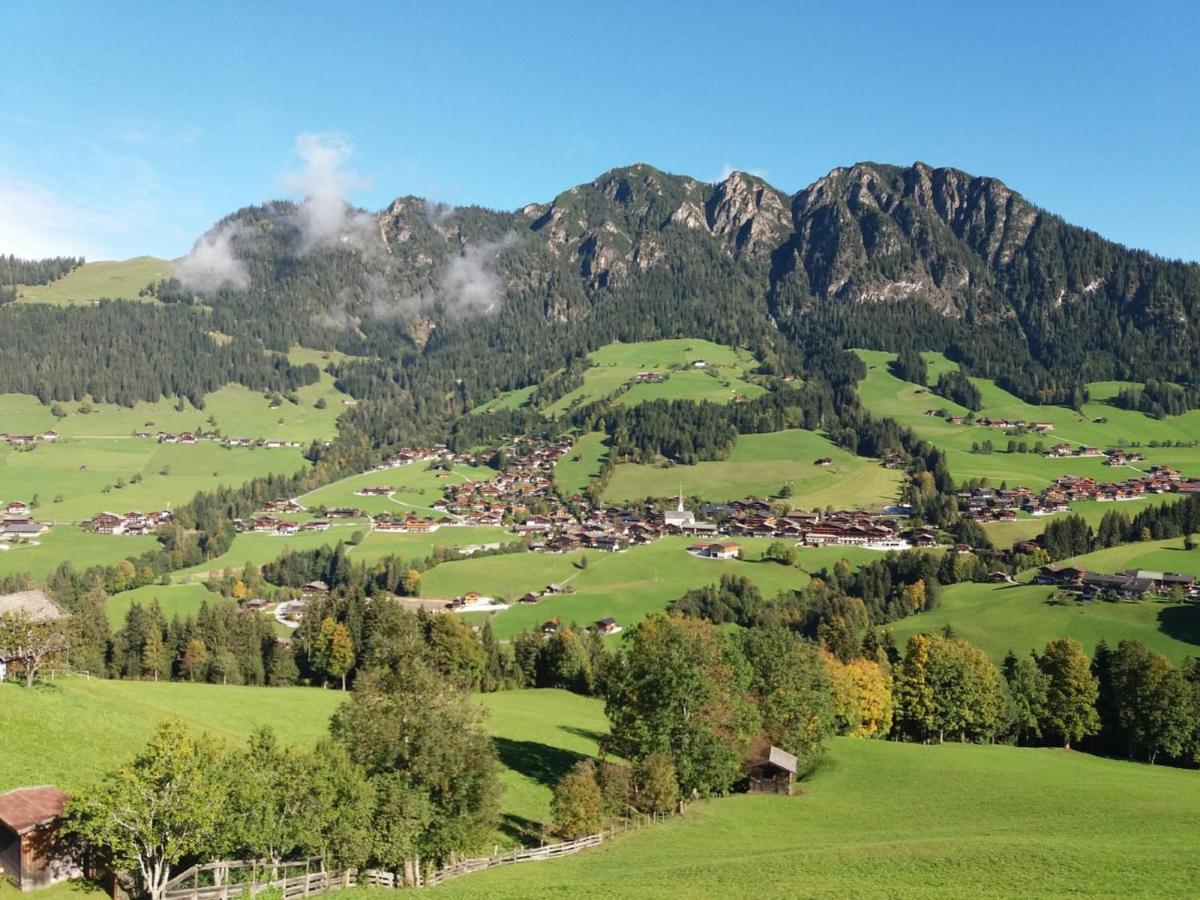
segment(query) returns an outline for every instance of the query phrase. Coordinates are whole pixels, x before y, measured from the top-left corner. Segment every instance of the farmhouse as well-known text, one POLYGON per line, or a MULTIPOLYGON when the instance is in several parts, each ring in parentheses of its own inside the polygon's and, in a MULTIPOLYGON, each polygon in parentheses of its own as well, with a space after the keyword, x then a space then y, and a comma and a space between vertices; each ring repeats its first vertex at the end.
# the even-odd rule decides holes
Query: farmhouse
POLYGON ((27 515, 29 511, 28 505, 22 501, 14 500, 9 503, 5 508, 5 514, 12 516, 20 516, 27 515))
POLYGON ((715 543, 697 543, 689 547, 689 551, 700 557, 718 559, 733 559, 740 556, 741 548, 736 542, 727 541, 715 543))
POLYGON ((593 627, 596 633, 603 635, 610 635, 618 633, 622 630, 615 620, 609 617, 597 621, 593 627))
POLYGON ((45 887, 64 880, 82 876, 81 857, 78 847, 61 838, 58 828, 69 796, 53 787, 44 786, 14 789, 0 795, 0 874, 7 877, 22 891, 45 887))

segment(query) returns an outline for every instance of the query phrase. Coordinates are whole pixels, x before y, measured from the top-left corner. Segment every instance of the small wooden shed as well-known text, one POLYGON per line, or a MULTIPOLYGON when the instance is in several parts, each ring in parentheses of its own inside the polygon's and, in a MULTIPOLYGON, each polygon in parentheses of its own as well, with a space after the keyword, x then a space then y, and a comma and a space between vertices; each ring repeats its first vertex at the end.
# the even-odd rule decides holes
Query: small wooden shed
POLYGON ((797 771, 797 757, 775 746, 771 746, 761 758, 749 767, 747 788, 749 792, 791 795, 794 776, 797 771))
POLYGON ((16 789, 0 794, 0 875, 9 879, 22 891, 44 887, 82 874, 80 855, 77 846, 62 839, 58 828, 69 796, 53 787, 43 786, 16 789))

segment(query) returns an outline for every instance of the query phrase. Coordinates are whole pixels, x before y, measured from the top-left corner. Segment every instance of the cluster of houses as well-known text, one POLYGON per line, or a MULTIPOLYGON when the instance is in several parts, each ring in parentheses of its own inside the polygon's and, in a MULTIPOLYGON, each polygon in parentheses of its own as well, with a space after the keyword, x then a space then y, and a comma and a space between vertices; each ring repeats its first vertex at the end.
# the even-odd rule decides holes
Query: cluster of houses
POLYGON ((1126 570, 1111 574, 1090 572, 1085 568, 1072 565, 1052 565, 1042 566, 1033 583, 1053 586, 1078 593, 1082 599, 1088 600, 1106 596, 1115 596, 1124 599, 1135 599, 1150 595, 1161 595, 1180 589, 1190 596, 1197 596, 1200 592, 1195 575, 1143 570, 1126 570))
POLYGON ((401 467, 422 462, 450 465, 460 464, 465 465, 477 464, 478 460, 474 455, 456 453, 443 444, 439 444, 429 448, 403 448, 390 456, 382 463, 376 466, 376 470, 383 470, 401 467))
POLYGON ((1042 435, 1052 432, 1055 427, 1053 423, 1045 422, 1031 422, 1021 419, 1012 419, 982 416, 971 419, 965 416, 951 415, 947 409, 925 409, 924 416, 942 418, 951 424, 960 425, 972 424, 996 429, 1011 433, 1019 433, 1030 432, 1042 435))
POLYGON ((262 447, 270 449, 289 448, 298 448, 302 446, 300 441, 287 441, 279 439, 267 439, 243 437, 223 437, 216 431, 171 433, 163 431, 154 432, 144 431, 135 431, 133 436, 137 438, 153 439, 162 444, 172 444, 193 445, 203 441, 219 442, 224 447, 262 447))
POLYGON ((1171 492, 1200 493, 1200 480, 1183 480, 1178 470, 1169 467, 1156 465, 1143 475, 1121 482, 1100 482, 1088 476, 1060 476, 1050 486, 1037 493, 1025 487, 1016 487, 1003 489, 982 487, 958 493, 960 512, 963 517, 983 521, 1014 521, 1020 511, 1037 516, 1069 511, 1071 502, 1088 501, 1116 501, 1135 500, 1147 495, 1171 492))
POLYGON ((1146 460, 1144 455, 1138 451, 1122 448, 1111 448, 1103 450, 1097 447, 1081 444, 1072 444, 1063 442, 1055 445, 1043 454, 1048 458, 1094 458, 1105 457, 1105 465, 1116 466, 1123 466, 1146 460))
POLYGON ((0 520, 0 541, 10 541, 28 539, 42 535, 49 530, 49 526, 33 519, 29 505, 20 500, 13 500, 5 506, 3 516, 0 520))
POLYGON ((32 445, 41 442, 53 442, 58 440, 60 436, 58 432, 50 430, 42 433, 34 434, 0 433, 0 440, 14 446, 32 445))
POLYGON ((97 514, 83 523, 83 527, 94 533, 112 535, 140 535, 153 534, 158 528, 172 521, 172 512, 168 510, 144 513, 135 511, 119 514, 106 511, 97 514))
MULTIPOLYGON (((621 632, 622 628, 613 618, 607 617, 597 621, 590 626, 590 630, 602 636, 613 635, 621 632)), ((555 617, 544 622, 540 628, 540 632, 545 636, 552 636, 564 627, 560 617, 555 617)))

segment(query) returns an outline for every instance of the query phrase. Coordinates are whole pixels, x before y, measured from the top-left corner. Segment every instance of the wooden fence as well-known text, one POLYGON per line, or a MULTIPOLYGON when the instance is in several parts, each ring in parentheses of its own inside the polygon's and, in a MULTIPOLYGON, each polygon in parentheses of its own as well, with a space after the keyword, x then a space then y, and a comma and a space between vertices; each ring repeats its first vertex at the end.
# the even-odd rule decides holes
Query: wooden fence
POLYGON ((286 900, 291 900, 358 885, 394 889, 437 885, 454 878, 500 866, 559 858, 602 845, 605 838, 664 820, 669 814, 635 815, 613 821, 603 831, 574 840, 535 847, 518 849, 485 857, 455 859, 438 869, 423 869, 418 860, 407 874, 378 870, 356 870, 326 871, 321 857, 275 864, 261 860, 219 861, 193 866, 173 877, 167 884, 160 900, 235 900, 244 893, 253 896, 270 889, 279 889, 286 900))

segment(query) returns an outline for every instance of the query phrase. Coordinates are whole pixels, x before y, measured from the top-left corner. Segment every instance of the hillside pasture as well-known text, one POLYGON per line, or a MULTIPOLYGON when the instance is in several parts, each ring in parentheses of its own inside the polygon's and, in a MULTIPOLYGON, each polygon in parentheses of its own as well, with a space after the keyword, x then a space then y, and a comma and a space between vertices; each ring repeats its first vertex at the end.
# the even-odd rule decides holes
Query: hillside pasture
POLYGON ((17 285, 18 301, 64 305, 108 299, 143 300, 154 303, 153 298, 138 297, 138 292, 151 283, 170 277, 170 261, 143 256, 126 260, 89 262, 47 285, 17 285))
POLYGON ((489 479, 497 473, 487 467, 454 466, 449 475, 440 478, 441 470, 432 470, 426 463, 419 462, 408 465, 380 470, 373 470, 348 477, 296 498, 297 502, 309 510, 322 506, 356 508, 371 514, 387 513, 402 517, 411 513, 422 517, 432 515, 439 518, 448 514, 435 512, 428 505, 442 498, 444 488, 475 480, 481 481, 489 479), (363 488, 373 486, 388 486, 396 489, 393 495, 360 496, 356 493, 363 488))
POLYGON ((566 585, 575 592, 547 596, 535 604, 518 604, 493 616, 492 624, 498 637, 509 638, 521 631, 536 628, 551 617, 585 626, 609 616, 627 629, 649 614, 662 609, 690 589, 717 583, 724 574, 748 577, 769 600, 781 591, 802 588, 810 574, 845 558, 855 566, 882 556, 878 552, 859 548, 808 548, 800 550, 798 568, 761 560, 770 539, 740 539, 744 560, 718 560, 696 557, 685 550, 695 539, 676 536, 618 553, 577 551, 569 554, 527 554, 505 555, 446 563, 424 574, 421 594, 448 599, 471 591, 513 599, 551 584, 566 585), (579 567, 586 556, 586 567, 579 567))
MULTIPOLYGON (((1119 501, 1085 501, 1072 504, 1070 513, 1081 516, 1093 529, 1097 529, 1103 516, 1108 512, 1113 511, 1127 515, 1132 519, 1138 512, 1147 508, 1175 502, 1183 495, 1173 494, 1148 495, 1135 500, 1119 501)), ((1055 516, 1044 516, 1034 517, 1021 513, 1016 520, 1009 522, 990 522, 983 527, 996 547, 1008 549, 1018 541, 1032 540, 1042 533, 1055 516)))
POLYGON ((212 490, 220 485, 237 486, 255 477, 273 473, 290 474, 306 466, 299 449, 228 448, 206 440, 193 445, 161 444, 151 439, 120 438, 80 438, 37 444, 30 450, 19 450, 0 444, 0 499, 40 503, 34 514, 45 522, 79 522, 105 510, 116 512, 164 510, 188 502, 200 491, 212 490))
MULTIPOLYGON (((345 692, 312 688, 273 688, 61 677, 27 691, 13 683, 0 684, 0 792, 24 785, 52 783, 70 792, 86 786, 136 752, 160 720, 177 715, 189 726, 231 742, 244 740, 258 726, 270 724, 284 743, 309 747, 328 734, 329 717, 349 697, 345 692)), ((608 731, 601 701, 557 690, 531 690, 479 695, 475 698, 489 713, 487 724, 495 736, 501 765, 503 829, 497 840, 506 841, 534 829, 548 818, 551 787, 577 759, 597 755, 597 740, 608 731)))
POLYGON ((610 396, 630 384, 639 372, 657 372, 664 376, 664 382, 633 384, 620 398, 621 404, 632 405, 654 399, 684 399, 729 403, 739 394, 749 399, 764 394, 764 388, 745 380, 745 376, 759 364, 749 352, 698 339, 671 339, 657 341, 609 344, 588 355, 593 366, 584 371, 582 386, 567 393, 542 411, 555 418, 576 406, 594 402, 610 396), (703 367, 697 367, 696 362, 703 362, 703 367))
POLYGON ((451 881, 430 891, 445 898, 508 898, 585 895, 590 898, 763 897, 837 897, 1192 896, 1200 874, 1193 846, 1192 812, 1200 802, 1200 781, 1193 772, 1121 762, 1055 750, 963 745, 926 746, 839 738, 797 798, 741 795, 691 805, 683 817, 606 841, 601 848, 551 862, 502 867, 451 881))
POLYGON ((879 461, 855 456, 814 432, 795 429, 778 432, 740 435, 728 459, 687 465, 623 464, 616 466, 603 499, 616 504, 650 497, 672 496, 680 489, 687 495, 713 502, 723 502, 752 497, 775 498, 786 483, 793 493, 786 502, 797 508, 877 508, 896 502, 903 472, 882 467, 879 461), (830 458, 830 465, 817 466, 816 459, 830 458))
POLYGON ((1067 636, 1079 641, 1090 654, 1102 638, 1112 647, 1123 639, 1134 639, 1178 662, 1188 656, 1200 655, 1200 604, 1172 604, 1163 599, 1119 602, 1069 600, 1062 604, 1050 603, 1051 586, 964 583, 942 587, 936 608, 886 625, 901 648, 910 636, 917 633, 936 633, 948 625, 956 635, 980 647, 998 664, 1010 650, 1020 655, 1036 650, 1040 652, 1050 640, 1067 636))
POLYGON ((562 457, 555 466, 554 477, 561 494, 568 497, 577 492, 582 492, 591 480, 599 475, 603 462, 608 456, 609 448, 606 435, 601 432, 590 432, 580 437, 575 443, 570 452, 562 457))
POLYGON ((92 565, 114 565, 124 559, 138 556, 159 546, 154 536, 119 536, 95 534, 72 525, 57 525, 45 534, 24 543, 0 543, 0 577, 17 573, 30 573, 36 580, 42 580, 64 562, 69 562, 78 572, 92 565))

